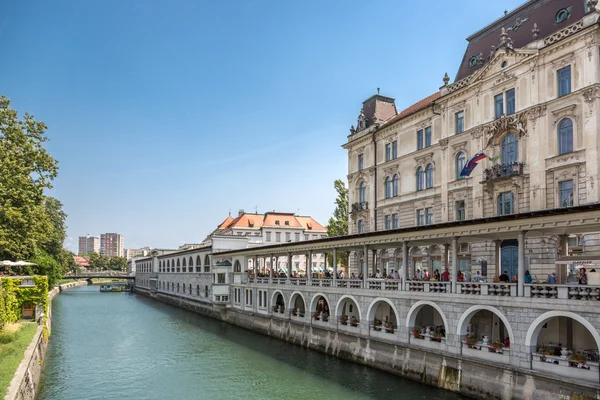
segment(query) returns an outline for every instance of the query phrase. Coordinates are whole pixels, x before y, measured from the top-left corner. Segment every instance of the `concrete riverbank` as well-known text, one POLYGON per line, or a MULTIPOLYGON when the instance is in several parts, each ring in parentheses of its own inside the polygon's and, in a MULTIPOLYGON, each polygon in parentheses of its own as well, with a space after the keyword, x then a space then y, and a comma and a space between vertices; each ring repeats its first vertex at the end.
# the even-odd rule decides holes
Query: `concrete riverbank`
POLYGON ((44 360, 48 344, 49 336, 44 336, 44 327, 46 327, 49 334, 51 330, 52 312, 52 299, 60 292, 74 287, 88 285, 87 281, 80 281, 67 283, 56 287, 48 292, 48 310, 46 318, 45 325, 40 324, 37 329, 33 339, 25 351, 24 356, 12 379, 5 396, 5 400, 34 400, 38 389, 43 367, 44 360))
POLYGON ((211 303, 195 301, 178 296, 153 293, 136 287, 136 293, 244 328, 307 348, 352 361, 474 398, 485 399, 596 399, 599 394, 597 388, 585 385, 575 380, 558 380, 554 377, 535 371, 491 363, 441 351, 436 352, 409 345, 405 346, 380 339, 363 338, 352 334, 313 326, 284 319, 276 318, 239 310, 213 307, 211 303))

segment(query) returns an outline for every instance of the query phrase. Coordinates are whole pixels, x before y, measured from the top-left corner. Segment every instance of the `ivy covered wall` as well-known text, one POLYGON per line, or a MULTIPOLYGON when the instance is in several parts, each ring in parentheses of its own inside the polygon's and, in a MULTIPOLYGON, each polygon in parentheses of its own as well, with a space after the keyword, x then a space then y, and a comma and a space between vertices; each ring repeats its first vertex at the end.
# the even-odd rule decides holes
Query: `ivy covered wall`
POLYGON ((29 301, 44 308, 44 323, 48 309, 48 278, 45 276, 24 277, 17 278, 5 277, 0 277, 0 331, 6 323, 12 323, 18 321, 22 316, 22 307, 23 303, 29 301), (35 286, 21 286, 22 281, 32 278, 35 286))

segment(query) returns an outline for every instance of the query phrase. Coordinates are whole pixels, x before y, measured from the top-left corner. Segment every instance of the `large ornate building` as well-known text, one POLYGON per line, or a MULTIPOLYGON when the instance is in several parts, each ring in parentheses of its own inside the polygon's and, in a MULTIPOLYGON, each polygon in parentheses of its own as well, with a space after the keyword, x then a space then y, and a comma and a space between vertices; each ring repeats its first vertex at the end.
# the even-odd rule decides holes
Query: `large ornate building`
MULTIPOLYGON (((393 99, 377 94, 364 101, 356 129, 352 127, 347 143, 350 210, 349 228, 351 233, 369 232, 461 220, 493 217, 539 210, 582 205, 600 201, 598 184, 600 139, 598 135, 600 82, 597 15, 590 12, 598 1, 539 0, 528 2, 467 38, 468 46, 453 84, 446 73, 440 90, 398 113, 393 99), (466 162, 481 151, 488 156, 466 177, 459 175, 466 162)), ((567 244, 573 250, 597 255, 599 234, 566 237, 550 236, 526 240, 526 264, 535 278, 542 278, 554 271, 556 256, 567 256, 567 244)), ((505 270, 513 277, 517 274, 517 237, 513 240, 462 243, 459 250, 460 269, 471 271, 486 269, 490 278, 505 270)), ((437 246, 411 248, 409 265, 410 276, 418 268, 441 269, 448 260, 448 244, 442 243, 437 246)), ((402 252, 390 249, 376 252, 377 261, 383 268, 401 264, 402 252)), ((364 255, 354 252, 352 265, 357 268, 364 255)))

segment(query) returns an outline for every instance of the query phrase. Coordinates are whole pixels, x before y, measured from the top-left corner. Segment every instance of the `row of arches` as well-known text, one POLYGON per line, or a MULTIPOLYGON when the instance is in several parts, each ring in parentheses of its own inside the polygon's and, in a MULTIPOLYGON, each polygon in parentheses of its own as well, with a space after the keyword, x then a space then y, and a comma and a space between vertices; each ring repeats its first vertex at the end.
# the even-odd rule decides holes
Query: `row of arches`
POLYGON ((197 255, 195 259, 195 265, 194 263, 194 259, 191 255, 188 258, 184 257, 179 257, 171 259, 163 260, 159 260, 159 273, 169 273, 180 272, 184 273, 189 272, 195 272, 199 273, 202 272, 202 267, 204 266, 204 272, 210 272, 210 258, 207 253, 204 258, 204 264, 202 262, 201 256, 197 255))
POLYGON ((186 295, 204 298, 208 297, 210 294, 210 290, 207 284, 203 288, 198 284, 194 287, 190 284, 170 282, 163 281, 159 283, 159 289, 165 292, 180 293, 186 295))
MULTIPOLYGON (((451 327, 443 309, 433 301, 424 300, 415 302, 409 309, 403 324, 410 332, 417 326, 441 326, 445 338, 446 333, 457 335, 462 342, 469 334, 475 337, 487 336, 490 341, 501 340, 506 343, 515 343, 515 336, 508 318, 496 307, 484 305, 474 305, 464 311, 455 327, 451 327)), ((292 305, 291 312, 302 315, 306 314, 306 304, 311 315, 326 312, 337 321, 354 317, 368 326, 374 326, 377 321, 388 322, 395 332, 401 320, 397 307, 392 301, 386 298, 376 298, 371 301, 365 313, 360 307, 357 299, 351 295, 342 295, 334 306, 325 293, 314 294, 308 303, 302 292, 294 291, 287 302, 281 291, 274 291, 270 304, 287 307, 288 303, 292 305)), ((578 346, 589 347, 597 352, 600 347, 600 334, 587 319, 576 313, 564 311, 549 311, 538 316, 529 326, 524 342, 519 344, 525 346, 526 351, 535 352, 538 347, 549 341, 556 343, 564 343, 564 346, 578 346), (576 337, 567 337, 563 331, 568 325, 576 337), (552 328, 556 326, 556 331, 549 331, 548 327, 552 328)))

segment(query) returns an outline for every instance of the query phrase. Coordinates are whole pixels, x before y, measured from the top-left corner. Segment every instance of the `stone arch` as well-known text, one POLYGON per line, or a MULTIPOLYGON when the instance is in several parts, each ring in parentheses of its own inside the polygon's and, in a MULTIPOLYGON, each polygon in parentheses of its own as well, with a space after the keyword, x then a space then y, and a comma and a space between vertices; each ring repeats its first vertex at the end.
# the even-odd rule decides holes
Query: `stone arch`
POLYGON ((310 305, 310 312, 312 313, 316 310, 317 304, 321 297, 324 299, 326 306, 328 310, 329 314, 331 314, 331 303, 327 297, 324 293, 317 293, 312 297, 310 305))
POLYGON ((440 315, 444 324, 446 331, 448 331, 449 327, 448 321, 442 309, 437 304, 432 301, 423 300, 415 303, 409 310, 407 314, 406 323, 406 327, 410 328, 415 326, 415 321, 417 317, 419 312, 422 308, 426 306, 430 306, 434 308, 440 315))
POLYGON ((301 292, 297 291, 294 291, 290 297, 289 306, 294 308, 295 309, 301 308, 300 309, 301 313, 303 310, 305 314, 306 310, 306 300, 301 292), (301 304, 298 304, 298 298, 302 299, 301 300, 301 304))
POLYGON ((457 328, 457 335, 461 338, 467 334, 467 326, 472 317, 479 311, 486 310, 491 312, 498 316, 503 323, 508 333, 511 344, 514 342, 514 336, 511 325, 506 317, 501 311, 494 307, 485 305, 474 305, 465 311, 461 316, 458 323, 457 328))
POLYGON ((351 295, 344 295, 342 296, 341 296, 337 303, 335 313, 336 319, 337 317, 338 321, 342 314, 343 306, 342 308, 343 301, 347 300, 347 299, 351 300, 356 308, 358 315, 358 320, 362 322, 362 315, 359 304, 355 297, 351 295))
POLYGON ((599 350, 600 348, 600 334, 592 324, 583 317, 577 314, 567 311, 550 311, 541 315, 534 320, 528 329, 525 340, 525 346, 531 348, 535 348, 540 331, 546 322, 555 317, 564 317, 572 319, 578 322, 588 330, 594 339, 599 350))
POLYGON ((285 310, 286 306, 285 298, 284 294, 279 290, 277 290, 273 292, 270 305, 275 306, 281 304, 278 302, 279 298, 280 296, 281 298, 281 303, 283 306, 285 310))
POLYGON ((384 302, 390 305, 391 309, 394 314, 396 324, 395 329, 399 323, 399 314, 396 307, 388 298, 378 297, 373 300, 369 305, 367 313, 368 323, 372 324, 374 321, 377 309, 379 303, 384 302))

